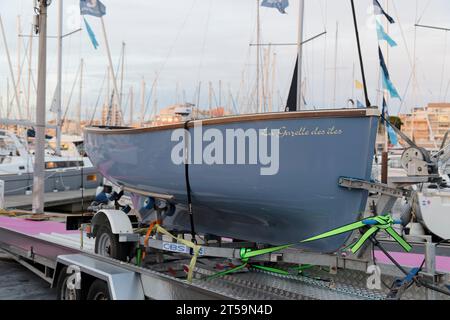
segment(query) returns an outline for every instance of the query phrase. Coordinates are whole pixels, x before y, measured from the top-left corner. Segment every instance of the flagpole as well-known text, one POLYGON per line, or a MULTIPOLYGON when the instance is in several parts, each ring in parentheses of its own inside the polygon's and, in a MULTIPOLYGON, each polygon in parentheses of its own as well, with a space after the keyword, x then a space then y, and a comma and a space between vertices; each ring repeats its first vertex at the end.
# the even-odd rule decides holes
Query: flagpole
POLYGON ((304 7, 305 3, 304 0, 299 0, 299 10, 298 33, 298 39, 297 46, 298 50, 297 55, 298 64, 297 81, 297 109, 298 111, 302 109, 302 48, 303 38, 304 16, 304 7))
POLYGON ((362 55, 359 33, 356 14, 354 2, 354 0, 351 0, 351 4, 353 17, 355 32, 357 43, 359 57, 361 72, 363 82, 366 107, 370 107, 371 105, 368 95, 367 85, 366 80, 364 66, 362 55))
POLYGON ((260 7, 259 0, 256 0, 257 8, 257 36, 256 43, 258 44, 256 52, 257 52, 256 67, 256 89, 257 113, 259 113, 261 109, 260 104, 260 52, 260 45, 259 47, 260 39, 260 7))
MULTIPOLYGON (((389 124, 387 123, 385 123, 385 147, 385 151, 388 152, 389 148, 388 128, 389 124)), ((386 43, 386 62, 388 69, 389 67, 389 45, 390 44, 386 43)), ((384 92, 384 98, 386 99, 386 110, 389 102, 389 94, 386 93, 388 92, 384 92)), ((389 35, 389 26, 390 24, 387 20, 386 25, 386 34, 389 35)), ((386 8, 388 11, 388 1, 386 1, 386 8)), ((389 121, 388 117, 385 121, 389 121)), ((388 112, 387 111, 387 110, 384 111, 388 112)), ((383 117, 385 116, 384 114, 383 117)))
POLYGON ((116 77, 113 66, 110 49, 105 26, 103 16, 100 17, 101 20, 102 28, 105 44, 105 45, 107 52, 108 59, 110 70, 113 80, 114 91, 115 91, 114 97, 118 107, 118 108, 121 113, 121 109, 119 93, 116 77))
POLYGON ((32 209, 33 213, 44 213, 45 169, 45 139, 46 117, 46 85, 47 59, 46 55, 47 47, 47 0, 39 0, 39 53, 37 94, 36 107, 35 155, 33 181, 32 204, 32 209))
POLYGON ((56 154, 61 156, 61 123, 62 113, 61 109, 62 89, 62 45, 63 14, 63 0, 59 0, 57 10, 58 14, 57 37, 57 76, 56 99, 56 105, 57 109, 56 114, 56 154))

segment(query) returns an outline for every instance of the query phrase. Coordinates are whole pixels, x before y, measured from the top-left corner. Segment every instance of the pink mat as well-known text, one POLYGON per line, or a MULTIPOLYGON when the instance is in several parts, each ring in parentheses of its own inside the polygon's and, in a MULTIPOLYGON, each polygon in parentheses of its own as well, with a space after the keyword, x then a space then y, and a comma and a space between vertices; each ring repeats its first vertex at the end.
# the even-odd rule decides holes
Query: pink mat
MULTIPOLYGON (((389 252, 390 255, 400 264, 404 266, 413 267, 419 267, 424 259, 424 255, 422 254, 407 253, 397 252, 389 252)), ((450 272, 450 257, 444 256, 436 256, 436 267, 437 271, 450 272)), ((393 264, 384 254, 384 253, 376 249, 375 253, 375 257, 378 262, 386 264, 393 264)))
POLYGON ((42 233, 46 233, 50 234, 51 232, 62 234, 68 234, 79 233, 79 231, 67 231, 65 227, 65 223, 50 221, 34 221, 26 220, 22 218, 15 218, 0 216, 0 228, 4 228, 10 230, 16 231, 24 234, 31 235, 36 235, 42 233))

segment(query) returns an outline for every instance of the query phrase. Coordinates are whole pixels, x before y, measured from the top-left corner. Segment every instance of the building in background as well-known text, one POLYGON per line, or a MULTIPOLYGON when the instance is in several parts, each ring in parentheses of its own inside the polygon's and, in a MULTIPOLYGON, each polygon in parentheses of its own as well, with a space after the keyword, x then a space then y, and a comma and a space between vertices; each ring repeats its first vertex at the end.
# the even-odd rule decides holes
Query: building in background
POLYGON ((114 105, 110 108, 109 109, 109 105, 105 104, 102 109, 101 117, 101 121, 102 125, 121 126, 122 124, 122 118, 121 113, 119 109, 116 105, 114 105))
POLYGON ((166 125, 170 124, 179 123, 183 121, 182 116, 178 114, 178 110, 183 109, 190 108, 191 112, 191 119, 201 119, 208 118, 219 117, 232 114, 227 112, 224 107, 219 107, 208 110, 201 110, 192 106, 188 105, 180 104, 176 104, 162 109, 152 120, 151 126, 155 126, 166 125))
POLYGON ((434 149, 440 146, 447 131, 450 130, 450 103, 430 103, 427 107, 421 108, 415 108, 410 114, 400 114, 399 116, 403 123, 402 127, 402 131, 410 137, 418 145, 425 148, 434 149))

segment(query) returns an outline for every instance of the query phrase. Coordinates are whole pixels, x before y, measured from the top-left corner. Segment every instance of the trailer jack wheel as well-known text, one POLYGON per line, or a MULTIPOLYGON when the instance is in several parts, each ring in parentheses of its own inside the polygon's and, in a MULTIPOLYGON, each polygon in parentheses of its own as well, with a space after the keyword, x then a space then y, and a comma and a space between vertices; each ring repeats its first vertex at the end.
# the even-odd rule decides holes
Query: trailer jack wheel
POLYGON ((132 244, 125 242, 119 242, 119 236, 112 233, 109 224, 101 226, 96 236, 95 245, 95 253, 104 256, 123 261, 127 261, 131 253, 132 244))
POLYGON ((110 300, 110 296, 108 286, 106 282, 101 280, 97 279, 92 284, 89 289, 87 297, 87 300, 110 300))
POLYGON ((72 290, 68 288, 67 283, 68 279, 72 275, 67 273, 67 267, 64 267, 60 272, 58 277, 57 288, 57 299, 60 300, 81 300, 81 290, 74 289, 72 290))

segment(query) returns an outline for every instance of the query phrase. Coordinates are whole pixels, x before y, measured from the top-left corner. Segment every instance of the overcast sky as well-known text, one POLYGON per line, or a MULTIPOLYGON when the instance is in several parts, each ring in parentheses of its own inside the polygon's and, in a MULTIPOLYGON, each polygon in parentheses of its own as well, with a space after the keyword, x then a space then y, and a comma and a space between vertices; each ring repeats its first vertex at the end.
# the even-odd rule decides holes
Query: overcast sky
MULTIPOLYGON (((207 83, 211 81, 218 96, 218 82, 222 81, 222 103, 226 103, 230 87, 234 98, 248 96, 250 88, 255 87, 256 49, 248 45, 256 39, 256 0, 103 0, 108 12, 104 18, 115 68, 119 61, 122 41, 126 43, 126 57, 124 89, 126 95, 133 85, 136 98, 136 119, 139 107, 140 79, 144 76, 147 84, 148 115, 156 97, 159 109, 182 100, 184 91, 187 101, 196 102, 197 83, 202 82, 200 106, 207 109, 208 95, 207 83), (150 97, 150 88, 157 74, 156 95, 150 97)), ((449 40, 448 32, 414 28, 416 21, 424 24, 450 28, 450 0, 385 0, 381 2, 397 23, 389 27, 390 34, 399 46, 389 50, 389 68, 392 80, 404 101, 390 100, 391 113, 405 112, 412 107, 439 101, 450 100, 449 86, 450 82, 450 59, 446 61, 446 45, 449 40), (414 82, 413 65, 417 68, 414 82)), ((362 91, 354 90, 353 75, 361 81, 350 4, 350 0, 306 0, 305 39, 327 30, 328 34, 304 46, 304 77, 306 81, 305 98, 309 107, 323 108, 345 107, 352 95, 364 102, 362 91), (335 40, 337 23, 338 27, 337 60, 335 64, 335 40)), ((108 63, 100 21, 97 17, 86 16, 100 43, 99 49, 94 50, 85 30, 64 39, 63 84, 63 102, 65 107, 81 57, 85 60, 85 70, 83 101, 83 115, 92 111, 96 103, 108 63)), ((370 97, 372 104, 380 104, 379 84, 378 44, 370 0, 355 0, 370 97)), ((262 43, 295 43, 297 39, 298 0, 291 0, 285 16, 274 9, 261 8, 262 43)), ((33 10, 33 0, 0 0, 0 12, 5 29, 14 72, 17 72, 17 15, 21 16, 22 33, 30 33, 33 10)), ((296 52, 295 46, 278 46, 271 49, 276 55, 274 95, 275 108, 279 108, 286 98, 292 75, 296 52)), ((82 20, 79 15, 78 0, 64 0, 64 33, 80 28, 82 20)), ((56 40, 48 39, 48 107, 56 85, 56 40)), ((9 75, 5 47, 2 40, 0 46, 0 95, 6 102, 6 82, 9 75)), ((57 0, 53 0, 49 10, 48 35, 56 35, 56 14, 57 0)), ((76 88, 68 114, 73 114, 78 98, 78 88, 76 88)), ((37 50, 33 51, 33 73, 37 75, 37 50)), ((22 59, 29 39, 22 39, 22 59)), ((34 39, 33 49, 37 48, 37 39, 34 39)), ((123 108, 127 110, 125 95, 123 108)), ((100 102, 105 101, 103 91, 100 102)), ((48 120, 55 115, 48 113, 48 120)), ((35 96, 33 92, 32 100, 34 105, 35 96)))

